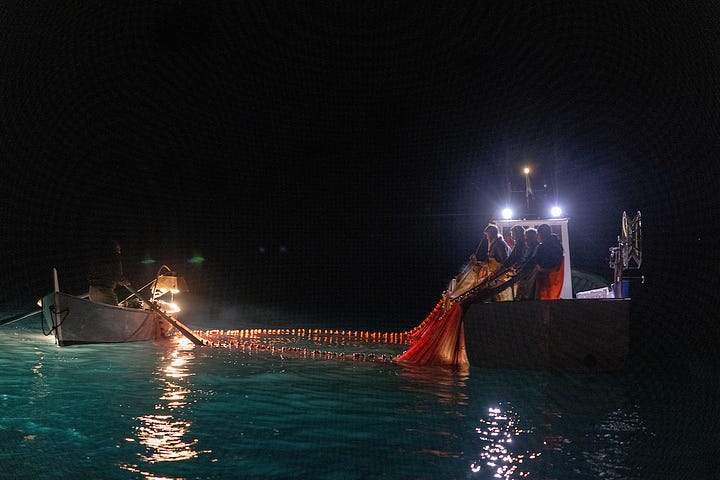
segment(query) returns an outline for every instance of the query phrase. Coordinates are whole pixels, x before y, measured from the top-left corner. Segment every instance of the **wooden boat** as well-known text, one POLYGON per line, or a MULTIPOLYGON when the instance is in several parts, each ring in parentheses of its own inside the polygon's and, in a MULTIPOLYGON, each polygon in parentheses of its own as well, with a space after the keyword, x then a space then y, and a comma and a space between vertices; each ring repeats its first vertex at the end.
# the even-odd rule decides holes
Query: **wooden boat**
POLYGON ((42 298, 43 314, 45 323, 55 334, 56 343, 60 346, 99 343, 117 343, 156 340, 166 337, 171 325, 155 311, 142 308, 130 308, 99 303, 61 292, 53 292, 42 298))
MULTIPOLYGON (((117 343, 157 340, 167 337, 172 327, 175 327, 197 344, 202 344, 184 325, 158 307, 157 297, 153 294, 153 300, 140 302, 137 309, 94 302, 86 298, 67 294, 60 291, 55 270, 54 275, 54 291, 44 296, 42 300, 42 310, 45 326, 55 335, 56 343, 60 346, 66 346, 82 344, 117 343)), ((152 285, 157 285, 158 279, 166 278, 158 276, 152 285)))
POLYGON ((464 365, 487 368, 514 368, 582 372, 605 372, 623 369, 629 350, 630 300, 626 282, 622 277, 623 270, 640 267, 640 212, 632 221, 624 212, 619 246, 611 249, 614 284, 573 294, 571 260, 567 218, 536 220, 504 220, 495 222, 507 237, 512 226, 535 227, 544 223, 549 225, 563 245, 562 286, 558 299, 548 300, 496 301, 498 293, 511 288, 515 279, 511 270, 488 276, 480 264, 473 265, 453 281, 436 307, 422 324, 408 334, 413 338, 411 348, 399 357, 400 361, 429 364, 464 365))

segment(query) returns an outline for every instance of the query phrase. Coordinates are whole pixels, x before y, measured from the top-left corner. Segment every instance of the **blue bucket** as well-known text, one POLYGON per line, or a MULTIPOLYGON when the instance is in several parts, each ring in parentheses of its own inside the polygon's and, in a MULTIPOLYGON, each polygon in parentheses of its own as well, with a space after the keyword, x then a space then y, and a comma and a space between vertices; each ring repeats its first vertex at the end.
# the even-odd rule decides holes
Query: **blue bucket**
POLYGON ((615 298, 630 298, 630 279, 623 279, 620 285, 613 283, 611 287, 614 293, 615 298))

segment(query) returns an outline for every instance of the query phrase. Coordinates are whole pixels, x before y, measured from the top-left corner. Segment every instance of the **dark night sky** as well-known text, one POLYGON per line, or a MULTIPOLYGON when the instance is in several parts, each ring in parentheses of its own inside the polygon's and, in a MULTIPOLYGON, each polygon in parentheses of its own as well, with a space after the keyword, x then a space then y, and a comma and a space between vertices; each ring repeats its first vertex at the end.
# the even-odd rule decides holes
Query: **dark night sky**
POLYGON ((605 258, 616 237, 622 211, 643 211, 648 304, 652 315, 681 316, 686 304, 717 305, 718 237, 719 50, 718 7, 712 2, 700 7, 667 6, 654 2, 521 2, 516 6, 461 2, 270 2, 199 2, 175 0, 155 2, 85 3, 6 2, 0 9, 0 156, 2 163, 3 301, 12 304, 43 289, 51 266, 59 266, 70 284, 83 281, 82 246, 100 233, 111 233, 122 242, 128 270, 142 278, 138 261, 147 255, 186 271, 193 287, 212 300, 232 294, 238 301, 271 301, 316 305, 339 302, 349 307, 423 316, 479 240, 483 226, 499 210, 506 165, 517 170, 528 161, 541 175, 554 176, 571 225, 574 264, 611 277, 605 258), (185 263, 194 254, 206 258, 200 268, 185 263))

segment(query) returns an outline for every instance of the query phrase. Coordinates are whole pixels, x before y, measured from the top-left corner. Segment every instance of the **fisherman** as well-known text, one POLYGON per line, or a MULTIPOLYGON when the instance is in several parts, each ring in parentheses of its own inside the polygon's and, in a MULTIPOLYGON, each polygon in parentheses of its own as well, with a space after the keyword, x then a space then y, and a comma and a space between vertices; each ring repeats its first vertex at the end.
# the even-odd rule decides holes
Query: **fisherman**
POLYGON ((559 299, 563 281, 563 248, 561 243, 557 236, 552 233, 550 225, 542 224, 537 229, 539 242, 534 255, 531 260, 535 265, 535 285, 534 298, 542 300, 559 299))
POLYGON ((537 229, 530 227, 524 230, 525 248, 516 273, 517 279, 515 293, 515 300, 526 300, 535 298, 534 285, 536 279, 535 268, 535 264, 533 260, 538 245, 537 234, 537 229))
POLYGON ((528 257, 527 246, 525 242, 524 227, 518 224, 511 227, 511 238, 513 245, 512 250, 510 254, 503 264, 503 267, 509 267, 518 266, 526 261, 528 257))
POLYGON ((510 253, 510 248, 500 234, 499 236, 499 228, 494 224, 489 224, 483 231, 488 243, 488 257, 489 269, 491 273, 498 269, 507 259, 510 253))
POLYGON ((524 259, 526 261, 533 257, 538 246, 537 231, 534 227, 530 227, 525 230, 524 235, 525 240, 526 248, 524 259))
MULTIPOLYGON (((511 253, 502 265, 501 268, 506 269, 512 269, 517 276, 527 262, 529 255, 528 248, 525 239, 525 230, 523 226, 518 223, 511 228, 510 235, 513 244, 511 253)), ((509 288, 512 295, 512 299, 516 299, 518 291, 518 281, 509 288)), ((517 277, 520 279, 523 277, 517 277)))
POLYGON ((104 242, 92 253, 92 257, 88 271, 89 297, 91 301, 113 305, 118 305, 118 300, 115 289, 118 285, 130 286, 130 283, 124 275, 121 258, 121 248, 118 242, 114 240, 109 240, 104 242))
MULTIPOLYGON (((488 271, 490 275, 501 269, 508 258, 510 254, 510 248, 503 238, 499 233, 499 229, 497 225, 490 223, 483 231, 488 243, 488 271)), ((513 293, 511 288, 507 288, 499 293, 494 297, 494 301, 505 301, 512 300, 513 293)))

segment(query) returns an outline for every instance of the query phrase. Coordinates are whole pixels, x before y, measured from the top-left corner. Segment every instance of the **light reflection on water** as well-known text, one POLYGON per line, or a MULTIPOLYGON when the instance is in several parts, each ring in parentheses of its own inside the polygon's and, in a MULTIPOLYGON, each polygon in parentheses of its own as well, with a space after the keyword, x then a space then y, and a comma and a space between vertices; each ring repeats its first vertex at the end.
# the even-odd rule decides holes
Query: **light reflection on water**
POLYGON ((141 456, 142 459, 150 463, 185 460, 196 457, 198 453, 194 449, 198 439, 187 442, 182 439, 188 433, 191 423, 186 421, 177 420, 171 415, 147 415, 137 419, 140 423, 136 430, 138 440, 152 452, 149 456, 141 456))
POLYGON ((489 471, 493 478, 508 480, 515 478, 526 478, 532 469, 527 463, 534 460, 543 454, 539 451, 517 451, 515 445, 517 438, 523 435, 533 435, 534 428, 524 429, 519 415, 510 408, 503 405, 489 408, 485 418, 480 418, 480 425, 475 429, 484 445, 479 460, 471 465, 471 470, 474 474, 489 471))
POLYGON ((557 375, 539 372, 470 370, 466 371, 372 363, 292 358, 228 349, 199 348, 180 342, 110 346, 56 347, 31 330, 9 328, 0 339, 0 440, 3 446, 0 457, 9 476, 0 471, 0 478, 50 478, 47 472, 57 472, 56 478, 161 479, 264 478, 375 479, 537 479, 608 478, 612 479, 683 478, 688 471, 698 478, 711 478, 718 468, 708 461, 714 444, 701 439, 717 435, 717 406, 690 384, 681 389, 660 379, 628 373, 608 375, 557 375))
MULTIPOLYGON (((176 341, 175 346, 164 355, 160 356, 157 367, 153 375, 160 402, 154 406, 154 412, 135 417, 138 424, 133 428, 134 436, 127 438, 127 442, 137 442, 146 448, 146 453, 137 453, 142 461, 152 464, 160 462, 176 462, 196 458, 200 453, 197 449, 198 440, 190 437, 192 423, 183 411, 188 402, 188 395, 193 392, 182 384, 183 380, 194 375, 191 369, 196 354, 189 342, 176 341)), ((146 478, 161 480, 166 478, 139 469, 137 465, 123 465, 122 468, 141 475, 146 478)))
POLYGON ((645 422, 640 418, 637 406, 633 405, 629 410, 617 409, 607 413, 607 417, 601 420, 593 430, 593 434, 590 439, 597 448, 583 451, 583 459, 588 465, 590 470, 599 477, 612 478, 625 478, 633 473, 629 467, 631 451, 634 450, 634 438, 641 434, 649 438, 655 438, 654 432, 649 432, 645 422), (607 461, 611 458, 615 461, 607 461))

